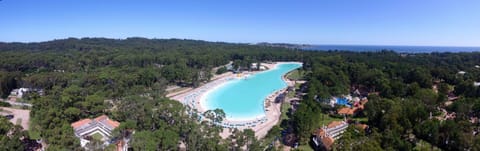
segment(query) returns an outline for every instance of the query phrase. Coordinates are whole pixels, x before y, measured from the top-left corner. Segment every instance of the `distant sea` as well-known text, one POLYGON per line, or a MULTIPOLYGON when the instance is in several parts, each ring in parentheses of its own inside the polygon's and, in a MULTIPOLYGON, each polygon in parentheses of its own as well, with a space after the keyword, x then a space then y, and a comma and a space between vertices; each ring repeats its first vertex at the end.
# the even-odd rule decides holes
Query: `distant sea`
POLYGON ((390 46, 384 45, 386 46, 380 45, 309 45, 311 46, 302 47, 302 49, 307 50, 318 50, 327 51, 332 50, 332 51, 336 50, 343 51, 352 51, 361 52, 370 51, 375 52, 373 51, 391 50, 400 53, 420 53, 443 52, 480 52, 480 47, 470 47, 436 46, 390 46))

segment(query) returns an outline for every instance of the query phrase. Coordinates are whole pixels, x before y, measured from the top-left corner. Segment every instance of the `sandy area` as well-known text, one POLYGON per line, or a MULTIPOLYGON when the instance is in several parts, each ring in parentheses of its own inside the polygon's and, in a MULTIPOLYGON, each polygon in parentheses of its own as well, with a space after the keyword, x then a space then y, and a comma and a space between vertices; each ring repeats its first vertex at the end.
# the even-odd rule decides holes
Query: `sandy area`
POLYGON ((14 115, 14 118, 9 120, 14 124, 16 124, 18 119, 21 119, 21 126, 26 130, 30 129, 29 128, 30 110, 25 110, 17 109, 2 107, 0 108, 4 111, 0 111, 0 115, 7 115, 11 114, 14 115))
MULTIPOLYGON (((285 88, 275 92, 266 98, 265 102, 265 112, 266 116, 264 117, 251 120, 231 121, 227 119, 223 121, 222 125, 226 125, 233 126, 239 129, 251 129, 255 131, 257 138, 263 138, 268 132, 272 127, 278 123, 281 115, 281 103, 274 103, 275 99, 281 94, 285 92, 287 88, 285 88)), ((228 74, 224 74, 214 77, 212 81, 195 89, 179 94, 174 95, 171 99, 177 100, 197 110, 197 112, 202 113, 206 111, 202 104, 202 98, 206 95, 208 91, 217 88, 223 84, 224 84, 230 79, 235 78, 241 78, 244 76, 254 74, 263 71, 256 71, 254 72, 245 72, 239 77, 239 75, 228 72, 228 74)), ((270 70, 276 68, 277 65, 284 62, 279 62, 277 63, 268 64, 266 63, 262 63, 262 66, 266 66, 270 70)), ((230 128, 225 128, 221 134, 222 138, 227 138, 230 134, 230 128)), ((282 77, 289 87, 294 85, 294 83, 288 80, 284 77, 282 77)))

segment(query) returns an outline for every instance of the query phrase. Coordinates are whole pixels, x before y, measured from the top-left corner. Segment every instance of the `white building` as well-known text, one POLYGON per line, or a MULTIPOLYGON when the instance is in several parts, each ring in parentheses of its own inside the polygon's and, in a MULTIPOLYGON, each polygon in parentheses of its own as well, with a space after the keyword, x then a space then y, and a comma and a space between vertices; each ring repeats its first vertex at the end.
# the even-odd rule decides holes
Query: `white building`
POLYGON ((73 127, 75 134, 76 137, 80 138, 81 146, 85 147, 86 144, 90 142, 91 139, 96 139, 95 136, 101 136, 100 142, 101 141, 103 141, 105 146, 109 145, 112 138, 111 137, 112 131, 120 125, 120 123, 116 121, 109 119, 105 114, 94 119, 83 119, 73 123, 70 125, 73 127))
POLYGON ((330 150, 333 143, 335 139, 338 139, 341 135, 348 127, 348 123, 345 121, 334 121, 325 126, 324 126, 316 131, 314 135, 315 135, 312 139, 312 140, 317 147, 317 148, 323 146, 325 149, 330 150))
POLYGON ((19 88, 17 93, 17 97, 20 98, 22 98, 24 94, 28 93, 30 90, 29 88, 19 88))
POLYGON ((39 94, 39 95, 43 95, 43 91, 42 89, 28 88, 20 88, 18 89, 13 89, 8 97, 8 100, 11 101, 17 101, 15 100, 23 98, 27 93, 35 92, 39 94))
MULTIPOLYGON (((257 69, 258 66, 256 65, 259 63, 252 63, 251 65, 251 69, 257 69)), ((266 67, 265 66, 260 64, 258 71, 259 70, 266 70, 266 67)))

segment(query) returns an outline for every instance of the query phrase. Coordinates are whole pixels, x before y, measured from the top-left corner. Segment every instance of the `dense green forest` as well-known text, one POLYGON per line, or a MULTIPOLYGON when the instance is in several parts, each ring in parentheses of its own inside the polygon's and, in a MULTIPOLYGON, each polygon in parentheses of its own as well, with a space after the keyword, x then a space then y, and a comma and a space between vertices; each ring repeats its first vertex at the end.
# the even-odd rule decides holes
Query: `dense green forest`
MULTIPOLYGON (((15 88, 24 87, 44 89, 45 95, 29 95, 25 101, 32 103, 30 133, 22 132, 12 125, 1 125, 0 130, 2 134, 0 146, 11 145, 8 150, 14 150, 22 145, 16 141, 21 136, 32 137, 29 133, 37 134, 47 142, 49 150, 79 150, 79 142, 69 124, 83 118, 92 118, 105 114, 122 123, 116 134, 120 138, 126 129, 135 129, 131 145, 134 150, 177 150, 181 144, 188 150, 250 150, 277 149, 268 147, 270 143, 268 138, 281 137, 280 131, 291 129, 302 145, 308 145, 311 133, 318 128, 322 113, 328 112, 329 108, 322 106, 318 99, 350 93, 351 87, 361 87, 371 93, 365 112, 371 132, 362 134, 350 128, 333 146, 339 150, 413 150, 419 140, 425 141, 434 146, 447 150, 480 150, 479 122, 470 122, 471 118, 480 117, 480 88, 474 86, 473 82, 480 81, 480 69, 475 66, 480 64, 480 53, 453 53, 399 54, 392 51, 369 52, 321 51, 306 51, 276 47, 176 39, 156 39, 130 38, 122 40, 99 38, 88 38, 78 39, 72 38, 38 43, 0 43, 0 96, 4 98, 15 88), (249 67, 251 63, 262 61, 299 61, 304 63, 302 70, 305 74, 307 95, 301 100, 298 109, 278 127, 274 127, 264 140, 257 140, 252 131, 236 131, 231 138, 221 139, 219 135, 221 128, 207 123, 198 123, 195 116, 186 114, 186 108, 178 102, 165 98, 165 90, 168 85, 190 86, 195 87, 210 80, 213 74, 211 69, 227 64, 232 61, 238 66, 249 67), (439 108, 456 113, 456 118, 442 121, 431 117, 441 115, 439 108), (460 96, 458 100, 447 106, 448 95, 460 96), (3 136, 12 128, 15 135, 3 136), (464 70, 466 74, 457 74, 464 70)), ((2 123, 7 121, 1 118, 2 123)))
POLYGON ((347 94, 350 87, 364 87, 370 92, 375 92, 370 94, 365 113, 368 120, 368 125, 373 128, 370 134, 359 134, 355 131, 348 131, 343 138, 336 142, 336 148, 340 150, 375 150, 379 149, 386 150, 413 150, 418 140, 424 140, 442 149, 449 150, 479 150, 480 138, 477 134, 479 127, 478 121, 471 123, 471 118, 478 118, 480 111, 480 88, 473 85, 473 81, 480 81, 480 70, 477 66, 480 62, 480 53, 442 53, 420 54, 399 54, 388 51, 376 52, 378 53, 366 52, 361 53, 341 52, 310 52, 312 57, 305 58, 304 70, 312 71, 308 78, 308 93, 293 116, 296 131, 305 144, 308 138, 321 118, 321 112, 327 112, 325 108, 316 101, 315 97, 327 98, 333 95, 347 94), (451 120, 440 121, 435 118, 429 118, 430 114, 434 117, 442 114, 438 108, 444 108, 449 112, 455 112, 457 117, 451 120), (444 105, 448 95, 460 96, 459 100, 448 106, 444 105), (467 74, 458 74, 459 71, 465 71, 467 74), (432 85, 436 85, 437 89, 432 89, 432 85), (360 139, 362 143, 358 143, 360 139))

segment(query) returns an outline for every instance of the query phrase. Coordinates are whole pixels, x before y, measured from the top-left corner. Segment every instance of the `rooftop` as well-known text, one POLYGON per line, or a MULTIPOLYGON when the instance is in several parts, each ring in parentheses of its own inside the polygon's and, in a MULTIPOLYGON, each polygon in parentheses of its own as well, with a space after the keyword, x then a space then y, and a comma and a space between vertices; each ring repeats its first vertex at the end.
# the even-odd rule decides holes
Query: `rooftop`
POLYGON ((99 122, 103 122, 102 123, 110 126, 115 128, 119 126, 120 124, 119 122, 115 121, 112 120, 107 117, 109 116, 103 115, 101 116, 100 116, 96 118, 95 117, 95 121, 99 122))
POLYGON ((80 120, 71 124, 71 126, 75 129, 87 124, 88 124, 93 120, 89 119, 83 119, 81 120, 80 120))
POLYGON ((315 134, 317 136, 325 136, 325 132, 324 129, 320 128, 319 130, 318 128, 315 134))
POLYGON ((75 129, 79 129, 84 128, 90 125, 94 125, 96 123, 100 123, 105 126, 111 129, 113 129, 119 126, 120 124, 119 122, 109 119, 108 116, 104 115, 102 115, 98 117, 92 120, 93 119, 82 119, 78 121, 71 124, 71 126, 75 129))
POLYGON ((330 150, 332 145, 333 145, 334 141, 335 140, 331 137, 323 137, 321 140, 323 144, 327 150, 330 150))
POLYGON ((365 130, 368 126, 369 125, 363 124, 356 124, 355 126, 363 130, 365 130))
POLYGON ((354 109, 349 108, 347 107, 343 107, 345 108, 341 108, 336 112, 339 114, 353 115, 354 113, 354 109))
POLYGON ((327 125, 327 128, 332 128, 340 126, 344 124, 344 122, 342 121, 334 121, 330 123, 327 125))

